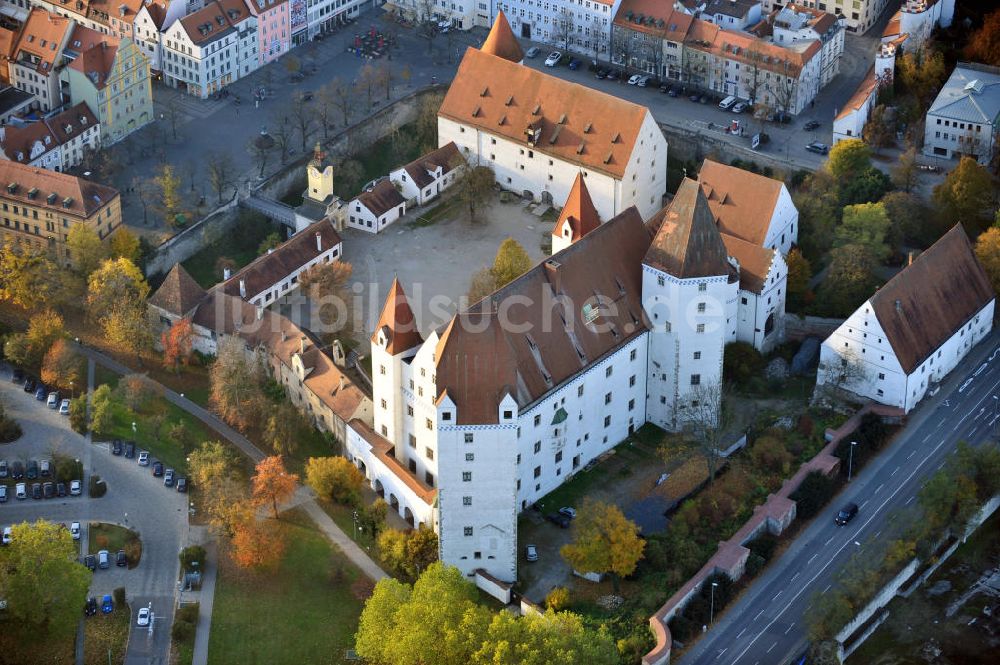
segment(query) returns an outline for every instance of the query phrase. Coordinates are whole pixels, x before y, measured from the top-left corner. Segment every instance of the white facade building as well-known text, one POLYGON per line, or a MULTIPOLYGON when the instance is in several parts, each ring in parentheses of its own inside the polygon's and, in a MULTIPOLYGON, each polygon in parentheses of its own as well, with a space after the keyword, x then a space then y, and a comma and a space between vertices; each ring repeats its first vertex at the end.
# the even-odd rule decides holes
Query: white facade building
POLYGON ((168 2, 164 0, 144 3, 138 11, 133 24, 133 32, 136 43, 149 60, 151 70, 161 72, 163 68, 163 34, 177 21, 187 15, 186 7, 184 2, 168 2))
POLYGON ((923 151, 925 155, 953 158, 969 155, 975 157, 980 164, 989 164, 997 148, 1000 125, 1000 68, 972 63, 958 63, 926 114, 924 146, 923 151))
MULTIPOLYGON (((855 33, 865 33, 876 24, 883 13, 892 6, 897 6, 893 0, 799 0, 798 4, 808 7, 819 9, 835 16, 843 18, 847 29, 855 33)), ((764 11, 769 12, 786 4, 781 0, 761 0, 764 11)), ((941 0, 953 4, 955 0, 941 0)))
POLYGON ((666 187, 667 142, 648 108, 549 75, 486 52, 468 48, 438 114, 439 145, 455 142, 471 166, 484 165, 493 168, 497 183, 503 188, 551 205, 566 200, 577 174, 582 172, 601 219, 610 219, 635 204, 643 218, 648 218, 661 207, 666 187))
POLYGON ((387 178, 383 178, 372 187, 360 194, 348 204, 346 226, 375 234, 381 231, 404 215, 406 211, 406 201, 391 181, 387 178))
POLYGON ((437 197, 441 193, 454 184, 461 175, 461 170, 465 163, 464 158, 454 143, 449 143, 391 172, 388 178, 407 201, 419 205, 423 205, 437 197))
POLYGON ((84 102, 48 118, 25 125, 13 124, 0 126, 0 158, 55 171, 65 171, 81 163, 87 149, 96 150, 100 145, 100 124, 84 102))
MULTIPOLYGON (((611 28, 621 0, 553 0, 549 2, 537 2, 533 0, 504 0, 494 4, 494 11, 506 14, 516 37, 550 44, 559 49, 572 52, 593 59, 608 60, 611 41, 611 28)), ((478 25, 492 25, 494 17, 488 22, 479 22, 478 25)))
POLYGON ((860 306, 822 345, 817 386, 833 387, 909 412, 992 330, 995 296, 986 273, 976 258, 971 244, 961 225, 957 225, 860 306))

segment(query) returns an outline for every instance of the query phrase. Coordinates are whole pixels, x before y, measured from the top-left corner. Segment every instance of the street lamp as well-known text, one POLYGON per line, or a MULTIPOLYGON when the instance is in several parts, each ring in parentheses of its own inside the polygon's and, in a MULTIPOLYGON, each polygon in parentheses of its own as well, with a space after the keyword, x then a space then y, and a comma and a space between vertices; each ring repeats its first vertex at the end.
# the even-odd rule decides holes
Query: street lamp
POLYGON ((849 455, 849 466, 848 481, 850 483, 852 476, 853 452, 854 448, 857 444, 857 442, 853 441, 851 443, 849 455))
POLYGON ((718 585, 718 583, 712 581, 711 586, 711 594, 710 617, 710 625, 714 625, 714 593, 715 589, 718 585))
POLYGON ((74 381, 72 380, 70 380, 71 392, 73 398, 75 399, 75 394, 74 381))
POLYGON ((357 530, 358 524, 357 525, 358 518, 358 514, 357 510, 354 510, 352 516, 353 523, 354 527, 354 538, 356 542, 358 538, 357 530))

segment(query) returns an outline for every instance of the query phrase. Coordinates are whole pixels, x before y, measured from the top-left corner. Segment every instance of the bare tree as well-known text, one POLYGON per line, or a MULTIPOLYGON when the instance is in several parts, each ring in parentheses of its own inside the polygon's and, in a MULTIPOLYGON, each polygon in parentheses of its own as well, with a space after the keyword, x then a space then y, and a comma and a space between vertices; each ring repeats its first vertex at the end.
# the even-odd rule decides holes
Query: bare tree
POLYGON ((329 84, 330 95, 335 105, 340 111, 343 121, 345 127, 349 125, 353 108, 353 93, 351 87, 346 85, 338 78, 334 78, 329 84))
POLYGON ((365 94, 367 101, 366 108, 366 113, 370 112, 373 104, 373 99, 374 91, 379 82, 377 70, 370 64, 366 64, 361 69, 355 84, 357 94, 365 94))
POLYGON ((294 137, 293 132, 294 129, 287 106, 286 108, 277 109, 272 115, 271 125, 273 128, 270 134, 274 141, 274 145, 279 152, 280 160, 283 165, 286 161, 289 153, 291 143, 294 137))
POLYGON ((416 0, 417 21, 418 23, 416 31, 418 35, 427 41, 429 54, 433 51, 433 43, 438 33, 438 29, 434 19, 434 14, 436 10, 435 0, 416 0))
POLYGON ((218 203, 221 204, 225 193, 233 184, 234 176, 233 172, 234 166, 231 154, 225 150, 220 152, 211 152, 207 157, 206 162, 209 182, 217 195, 218 203))
POLYGON ((676 404, 676 416, 693 440, 697 453, 705 460, 709 477, 710 485, 716 474, 723 450, 721 446, 726 429, 732 422, 732 413, 724 396, 721 382, 711 382, 694 386, 683 395, 684 403, 676 404))
POLYGON ((757 40, 754 40, 746 52, 746 61, 744 62, 745 74, 745 81, 751 106, 757 106, 758 97, 764 87, 764 73, 761 66, 763 61, 764 55, 757 40))
POLYGON ((287 116, 300 140, 301 149, 304 153, 307 150, 310 140, 315 130, 316 114, 310 103, 306 101, 305 97, 300 94, 293 101, 291 105, 287 116))
POLYGON ((798 80, 791 75, 790 66, 787 60, 784 64, 782 72, 777 72, 774 78, 775 82, 771 88, 771 92, 775 99, 777 105, 782 112, 787 113, 791 113, 791 108, 796 95, 798 84, 798 80))
POLYGON ((376 72, 377 80, 379 84, 384 86, 385 96, 387 102, 390 98, 393 79, 393 75, 391 67, 386 61, 381 61, 377 67, 376 72))
POLYGON ((593 53, 593 59, 595 63, 600 59, 601 47, 604 42, 604 38, 606 34, 601 25, 599 19, 595 18, 590 22, 590 27, 592 39, 593 53))
POLYGON ((849 350, 842 352, 838 352, 835 358, 820 362, 817 383, 817 392, 822 387, 834 392, 850 391, 856 384, 866 382, 869 374, 864 363, 855 351, 849 350))
POLYGON ((337 102, 335 97, 331 88, 332 83, 321 87, 317 93, 315 99, 315 106, 316 118, 319 123, 324 140, 329 139, 330 135, 330 129, 336 125, 334 116, 337 109, 337 102))
POLYGON ((563 51, 569 51, 569 44, 575 33, 575 22, 574 13, 570 10, 566 8, 562 8, 554 24, 553 38, 557 43, 561 43, 563 51))
POLYGON ((177 133, 178 124, 183 117, 183 113, 179 103, 179 95, 176 93, 170 95, 166 101, 162 106, 163 111, 161 116, 170 126, 172 137, 174 141, 178 141, 178 131, 177 133))
POLYGON ((148 224, 148 215, 149 197, 151 194, 152 185, 149 181, 138 176, 134 176, 131 181, 131 185, 141 206, 143 214, 143 225, 148 224))
POLYGON ((248 143, 248 148, 253 156, 258 168, 258 177, 263 178, 264 171, 271 151, 274 145, 273 139, 263 134, 253 137, 248 143))

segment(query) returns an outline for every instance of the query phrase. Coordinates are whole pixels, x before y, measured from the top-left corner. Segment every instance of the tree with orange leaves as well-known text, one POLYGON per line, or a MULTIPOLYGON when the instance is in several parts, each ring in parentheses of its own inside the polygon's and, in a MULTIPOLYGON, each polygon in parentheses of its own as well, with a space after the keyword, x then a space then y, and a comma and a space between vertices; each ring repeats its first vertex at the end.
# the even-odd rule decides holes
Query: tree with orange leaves
POLYGON ((265 458, 256 465, 256 473, 252 480, 253 487, 252 494, 253 501, 257 505, 271 505, 274 518, 278 516, 277 506, 279 502, 287 501, 293 495, 296 489, 298 481, 297 474, 289 473, 284 466, 281 456, 271 456, 265 458))
POLYGON ((179 365, 188 363, 192 350, 192 332, 191 321, 185 318, 178 321, 161 334, 161 342, 163 349, 163 367, 179 372, 179 365))
POLYGON ((965 51, 966 57, 976 62, 994 65, 1000 65, 1000 10, 996 10, 984 17, 983 25, 971 35, 965 51))
POLYGON ((273 567, 283 555, 285 547, 285 542, 276 529, 266 527, 257 519, 250 519, 237 525, 234 531, 232 542, 232 558, 236 565, 242 568, 266 568, 273 567))

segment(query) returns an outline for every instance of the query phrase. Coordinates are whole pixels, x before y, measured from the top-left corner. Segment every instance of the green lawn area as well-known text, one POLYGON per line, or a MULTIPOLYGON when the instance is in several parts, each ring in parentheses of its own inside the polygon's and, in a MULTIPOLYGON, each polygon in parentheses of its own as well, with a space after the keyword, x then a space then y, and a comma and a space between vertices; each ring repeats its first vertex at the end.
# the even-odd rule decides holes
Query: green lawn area
POLYGON ((279 526, 288 548, 276 571, 251 573, 235 569, 226 556, 220 557, 220 567, 216 590, 208 659, 210 665, 245 665, 249 663, 342 663, 345 650, 351 648, 363 602, 356 597, 352 586, 366 586, 359 571, 317 531, 306 515, 298 511, 290 511, 283 514, 279 526))
POLYGON ((99 550, 108 550, 113 557, 120 550, 125 549, 129 560, 129 569, 137 566, 141 557, 141 542, 137 533, 119 525, 97 522, 90 522, 89 527, 89 554, 96 555, 99 550))
POLYGON ((105 665, 109 663, 123 663, 128 635, 131 615, 127 607, 117 607, 109 616, 99 612, 96 616, 85 619, 84 658, 85 665, 105 665))
POLYGON ((185 269, 202 287, 207 289, 220 281, 222 276, 216 272, 216 262, 221 256, 233 260, 237 267, 243 267, 257 257, 259 244, 270 234, 276 232, 278 228, 262 216, 255 213, 246 212, 242 214, 236 229, 206 246, 182 264, 185 269))
MULTIPOLYGON (((421 155, 421 140, 408 140, 401 142, 394 141, 391 135, 378 141, 361 152, 353 155, 350 159, 361 164, 363 174, 360 180, 360 185, 368 184, 372 180, 389 174, 391 170, 412 161, 421 155)), ((335 179, 334 184, 335 193, 343 199, 350 200, 359 193, 353 190, 353 183, 335 179)), ((400 128, 399 135, 413 135, 417 133, 415 123, 411 123, 400 128)))

